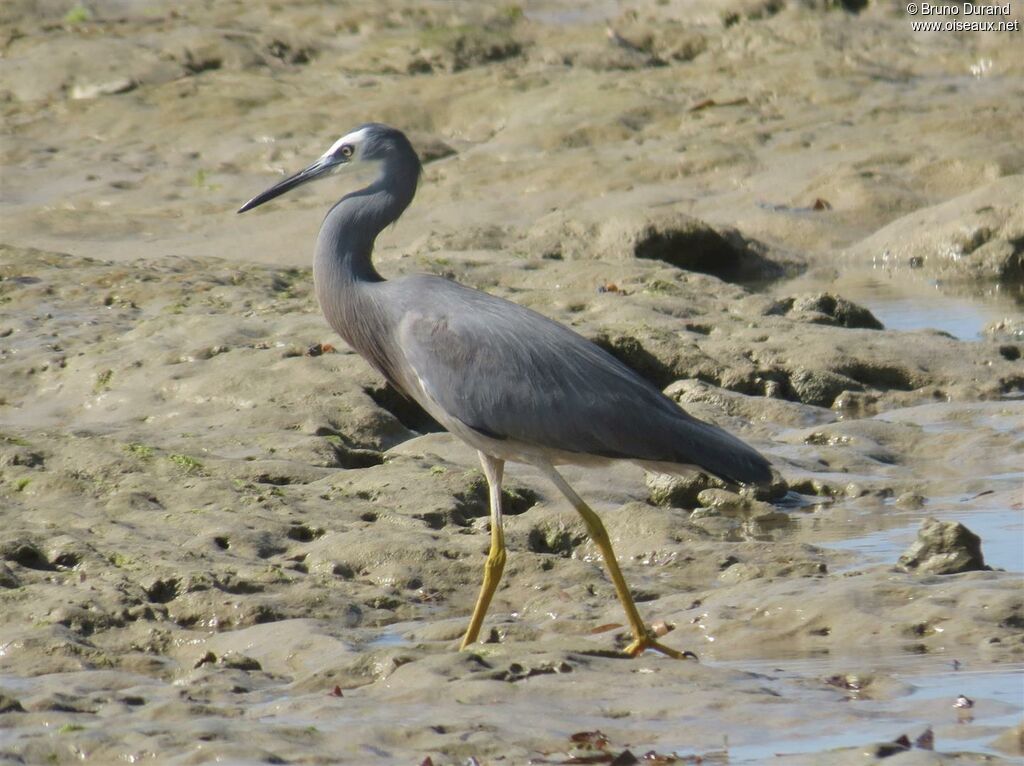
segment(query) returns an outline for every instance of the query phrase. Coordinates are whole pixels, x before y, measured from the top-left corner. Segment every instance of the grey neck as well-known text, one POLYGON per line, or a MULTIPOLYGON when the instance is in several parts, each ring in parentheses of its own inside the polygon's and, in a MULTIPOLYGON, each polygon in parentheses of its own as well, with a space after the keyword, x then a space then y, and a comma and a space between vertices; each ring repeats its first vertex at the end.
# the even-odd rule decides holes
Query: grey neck
POLYGON ((386 226, 396 221, 413 199, 419 174, 419 159, 413 153, 411 157, 393 156, 383 162, 378 178, 368 187, 347 195, 332 207, 325 218, 318 237, 314 266, 322 274, 330 271, 335 278, 353 282, 374 282, 383 280, 373 266, 371 258, 375 239, 386 226))
POLYGON ((399 217, 414 197, 419 174, 419 161, 410 146, 408 153, 387 157, 376 181, 366 188, 346 196, 329 211, 321 227, 314 259, 314 281, 317 297, 328 323, 358 352, 391 381, 396 382, 395 367, 386 345, 391 314, 374 286, 385 282, 374 268, 371 258, 374 242, 380 231, 399 217))

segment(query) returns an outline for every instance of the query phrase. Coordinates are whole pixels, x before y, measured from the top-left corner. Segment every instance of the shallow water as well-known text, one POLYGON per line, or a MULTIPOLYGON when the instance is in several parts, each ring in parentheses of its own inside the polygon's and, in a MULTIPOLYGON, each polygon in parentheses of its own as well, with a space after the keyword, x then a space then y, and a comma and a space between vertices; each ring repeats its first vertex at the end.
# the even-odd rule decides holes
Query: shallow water
MULTIPOLYGON (((804 724, 789 728, 784 733, 759 731, 753 726, 749 737, 728 743, 729 764, 786 763, 790 757, 861 745, 868 751, 867 743, 892 741, 905 733, 912 741, 930 727, 934 730, 936 751, 963 751, 999 755, 990 746, 990 741, 1000 730, 1015 724, 1024 712, 1024 663, 993 669, 973 670, 967 667, 955 671, 951 658, 909 654, 873 660, 872 676, 899 687, 899 692, 887 699, 872 699, 869 685, 863 694, 851 690, 848 707, 860 722, 853 725, 846 719, 840 725, 818 716, 809 716, 804 724), (952 706, 959 695, 965 695, 976 704, 963 714, 952 706)), ((817 682, 832 675, 849 673, 850 665, 838 658, 816 659, 800 658, 719 663, 724 666, 763 674, 774 681, 786 680, 791 684, 806 681, 817 682)), ((854 658, 854 666, 864 659, 854 658)))
MULTIPOLYGON (((953 508, 943 509, 929 508, 928 515, 943 521, 959 521, 982 538, 985 561, 990 567, 1015 572, 1024 572, 1024 516, 1021 511, 1006 507, 996 507, 989 509, 976 509, 966 512, 953 508)), ((827 548, 854 552, 860 556, 858 566, 871 565, 895 561, 913 542, 920 526, 921 511, 899 513, 899 517, 907 519, 908 523, 864 535, 821 544, 827 548)))
POLYGON ((913 279, 904 272, 897 276, 880 269, 852 269, 828 273, 813 272, 774 286, 772 294, 789 295, 804 292, 832 292, 869 309, 886 329, 909 332, 929 329, 941 331, 961 340, 975 340, 983 337, 983 329, 989 323, 1022 314, 1019 290, 994 284, 945 285, 928 278, 913 279))
POLYGON ((605 517, 645 619, 676 623, 671 646, 701 649, 705 664, 607 657, 621 613, 591 546, 571 540, 575 515, 535 474, 515 468, 508 477, 541 493, 536 507, 509 519, 509 569, 484 628, 501 641, 455 652, 478 586, 488 535, 463 509, 476 457, 446 436, 394 444, 401 429, 366 391, 381 382, 350 355, 303 357, 302 349, 330 338, 307 284, 254 269, 250 262, 307 267, 321 207, 360 185, 356 177, 238 218, 236 207, 278 172, 297 169, 353 124, 374 118, 449 144, 457 154, 426 166, 420 197, 378 249, 384 273, 455 268, 458 281, 495 290, 578 327, 628 333, 661 354, 653 328, 682 329, 683 313, 721 327, 695 342, 728 375, 744 381, 746 338, 778 368, 826 368, 847 331, 770 318, 774 338, 746 335, 761 319, 737 315, 738 289, 689 275, 679 281, 680 305, 663 315, 672 294, 640 289, 682 276, 588 238, 583 259, 548 260, 546 215, 624 217, 607 228, 609 242, 665 205, 839 269, 770 286, 781 295, 825 290, 869 307, 889 329, 976 339, 990 321, 1021 314, 1021 300, 998 290, 928 282, 920 270, 855 272, 835 254, 920 206, 957 196, 1024 166, 1013 132, 1021 100, 1007 38, 915 38, 876 4, 858 19, 798 7, 724 26, 719 17, 736 4, 541 0, 522 10, 532 28, 511 30, 525 55, 463 67, 444 55, 412 78, 394 74, 409 62, 421 70, 426 30, 483 23, 461 3, 343 7, 155 3, 156 26, 122 17, 130 3, 88 3, 97 23, 61 24, 66 7, 15 0, 10 8, 23 35, 7 42, 4 61, 39 101, 4 101, 10 121, 0 204, 6 242, 134 264, 41 269, 32 253, 16 252, 0 314, 5 382, 0 487, 5 543, 33 542, 48 568, 0 564, 0 690, 26 707, 0 716, 0 762, 423 763, 525 763, 542 753, 560 761, 573 731, 604 729, 619 747, 714 754, 729 736, 729 762, 833 762, 829 748, 882 741, 935 726, 937 750, 980 750, 1022 714, 1017 575, 994 572, 925 579, 892 571, 925 515, 959 519, 979 534, 991 565, 1024 572, 1019 490, 1022 417, 1009 417, 999 403, 955 404, 1015 372, 990 343, 953 344, 932 334, 875 333, 880 349, 863 348, 865 362, 896 360, 918 345, 932 380, 950 380, 951 403, 891 411, 907 392, 880 391, 882 416, 918 428, 877 429, 892 462, 873 460, 862 440, 820 447, 785 432, 827 425, 836 413, 738 403, 736 428, 797 473, 842 488, 855 482, 870 494, 807 508, 791 497, 792 532, 733 540, 720 533, 677 540, 685 511, 650 507, 639 470, 567 471, 568 478, 605 517), (607 44, 605 20, 626 38, 678 53, 676 29, 656 21, 684 14, 705 54, 654 68, 607 44), (323 433, 386 453, 380 466, 342 470, 323 433), (70 103, 75 85, 107 82, 112 65, 134 90, 70 103), (871 673, 877 682, 858 695, 825 683, 832 674, 871 673), (977 700, 973 722, 960 722, 950 703, 961 692, 977 700), (926 497, 923 509, 910 511, 892 499, 910 490, 926 497), (144 62, 151 54, 178 67, 170 82, 144 62), (735 557, 757 577, 719 580, 735 557), (832 214, 798 211, 819 195, 834 205, 832 214), (980 55, 996 62, 985 78, 967 74, 980 55), (167 255, 228 257, 232 262, 167 261, 167 255), (764 198, 797 206, 791 214, 763 210, 764 198), (594 286, 613 280, 634 290, 597 294, 594 286), (324 109, 325 94, 357 111, 324 109), (979 628, 978 604, 999 614, 979 628), (877 642, 864 639, 864 620, 875 620, 877 642), (297 39, 261 38, 294 28, 297 39))

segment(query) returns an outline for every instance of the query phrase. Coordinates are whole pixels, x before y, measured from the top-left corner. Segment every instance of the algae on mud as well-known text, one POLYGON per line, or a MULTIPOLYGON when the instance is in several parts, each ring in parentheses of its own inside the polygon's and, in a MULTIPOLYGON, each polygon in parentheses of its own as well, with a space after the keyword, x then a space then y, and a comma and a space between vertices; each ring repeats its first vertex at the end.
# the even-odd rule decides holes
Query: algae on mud
POLYGON ((0 108, 3 112, 0 287, 0 759, 33 762, 128 759, 412 763, 513 762, 563 752, 571 732, 598 730, 635 752, 715 753, 728 735, 732 761, 790 752, 779 763, 862 762, 864 748, 935 725, 934 763, 1009 761, 1021 707, 985 679, 1020 677, 1022 611, 1018 539, 1022 421, 1018 227, 1024 152, 1015 132, 1024 115, 1019 36, 914 34, 896 5, 870 4, 859 14, 795 3, 635 3, 623 15, 603 4, 525 3, 521 15, 472 4, 155 3, 144 14, 100 0, 85 18, 68 18, 69 3, 14 1, 0 7, 0 108), (401 125, 430 156, 417 202, 377 246, 381 272, 435 271, 533 307, 602 342, 702 417, 717 421, 772 455, 793 492, 770 508, 714 493, 696 514, 690 506, 709 486, 666 486, 627 467, 567 474, 603 515, 645 612, 677 626, 671 640, 699 652, 703 665, 609 659, 619 613, 578 520, 530 470, 510 469, 519 500, 508 524, 509 580, 496 596, 494 640, 473 653, 454 653, 486 548, 486 523, 473 454, 396 404, 374 373, 347 349, 307 356, 310 346, 334 343, 313 300, 307 261, 329 188, 286 202, 255 227, 232 216, 239 202, 345 127, 366 118, 401 125), (981 295, 994 330, 969 342, 918 326, 911 333, 873 327, 864 308, 888 326, 870 291, 844 294, 844 276, 857 268, 916 295, 981 295), (994 571, 922 576, 893 569, 904 542, 925 515, 972 524, 995 513, 981 544, 994 571), (956 691, 975 699, 974 721, 964 723, 932 684, 956 660, 969 671, 956 691), (714 241, 724 263, 697 262, 661 260, 663 242, 714 241), (827 683, 834 674, 872 679, 858 695, 827 683), (747 283, 807 269, 808 278, 747 283), (608 41, 606 22, 635 49, 608 41))

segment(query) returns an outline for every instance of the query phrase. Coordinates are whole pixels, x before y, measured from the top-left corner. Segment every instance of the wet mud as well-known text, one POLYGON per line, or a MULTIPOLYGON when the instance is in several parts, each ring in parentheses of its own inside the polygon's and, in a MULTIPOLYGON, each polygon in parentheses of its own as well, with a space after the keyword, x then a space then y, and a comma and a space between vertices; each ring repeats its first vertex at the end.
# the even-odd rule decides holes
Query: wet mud
POLYGON ((1014 763, 1021 757, 1024 665, 1024 454, 1024 265, 1024 64, 1020 33, 915 33, 898 4, 684 2, 475 4, 471 3, 68 3, 10 1, 0 11, 0 763, 329 763, 436 764, 651 763, 1014 763), (704 477, 673 479, 626 465, 563 472, 602 515, 644 616, 701 662, 618 656, 629 635, 599 555, 572 509, 533 469, 510 465, 506 482, 508 564, 478 646, 456 652, 478 589, 489 538, 486 486, 473 453, 400 397, 328 329, 316 304, 308 262, 325 207, 368 177, 342 176, 238 217, 239 205, 367 119, 405 129, 426 161, 418 198, 378 241, 376 260, 384 276, 430 271, 516 301, 570 325, 640 371, 694 415, 720 424, 769 455, 780 477, 770 491, 743 494, 704 477), (983 560, 941 548, 945 539, 953 521, 978 534, 983 560))

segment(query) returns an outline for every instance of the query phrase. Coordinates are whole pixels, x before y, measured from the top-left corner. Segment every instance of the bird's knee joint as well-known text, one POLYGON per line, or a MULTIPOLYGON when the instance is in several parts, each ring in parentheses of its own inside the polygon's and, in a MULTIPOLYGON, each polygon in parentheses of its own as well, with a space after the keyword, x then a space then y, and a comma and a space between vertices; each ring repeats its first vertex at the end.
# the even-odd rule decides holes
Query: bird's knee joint
POLYGON ((506 553, 502 550, 497 551, 492 551, 489 555, 485 564, 486 570, 500 573, 503 569, 506 562, 506 553))

